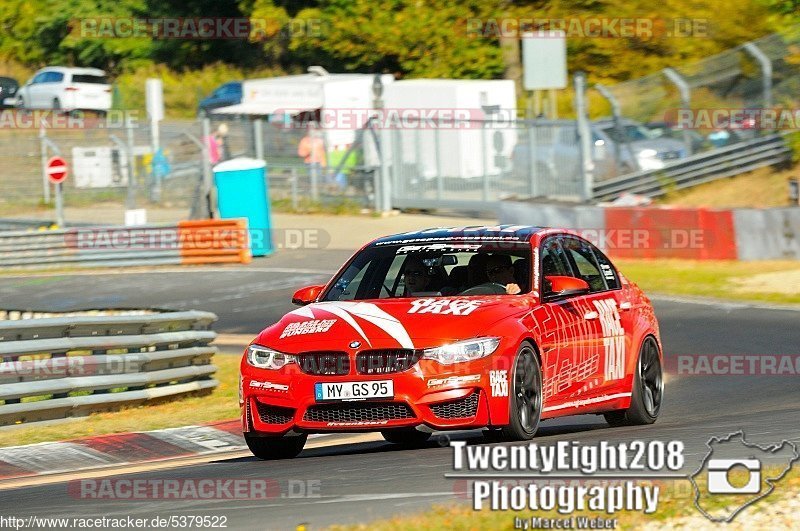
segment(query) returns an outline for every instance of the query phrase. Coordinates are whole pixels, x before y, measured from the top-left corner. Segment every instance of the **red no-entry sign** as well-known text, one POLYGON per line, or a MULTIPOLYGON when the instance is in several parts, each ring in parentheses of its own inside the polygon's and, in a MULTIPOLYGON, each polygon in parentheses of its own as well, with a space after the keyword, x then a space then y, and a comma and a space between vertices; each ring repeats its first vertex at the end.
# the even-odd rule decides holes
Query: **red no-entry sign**
POLYGON ((54 184, 60 183, 66 180, 68 173, 67 162, 61 157, 55 156, 50 158, 47 164, 46 171, 49 181, 54 184))

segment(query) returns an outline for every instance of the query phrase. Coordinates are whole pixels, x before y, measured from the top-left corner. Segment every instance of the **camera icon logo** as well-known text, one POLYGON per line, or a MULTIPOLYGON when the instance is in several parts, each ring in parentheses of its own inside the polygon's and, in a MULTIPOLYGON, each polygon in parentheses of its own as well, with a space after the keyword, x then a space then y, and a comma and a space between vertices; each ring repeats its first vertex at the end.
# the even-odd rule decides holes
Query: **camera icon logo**
POLYGON ((761 462, 757 459, 709 459, 707 466, 707 489, 710 494, 758 494, 761 489, 761 462), (744 485, 736 486, 731 476, 743 468, 749 475, 747 481, 744 485))
POLYGON ((746 508, 770 495, 776 487, 784 484, 783 480, 795 463, 800 461, 800 451, 794 442, 786 440, 770 444, 755 444, 747 441, 742 430, 723 436, 712 436, 706 444, 708 451, 693 474, 688 477, 694 490, 694 506, 707 518, 716 523, 730 522, 746 508), (766 463, 766 468, 762 467, 762 463, 766 463), (721 498, 725 503, 719 504, 721 498))

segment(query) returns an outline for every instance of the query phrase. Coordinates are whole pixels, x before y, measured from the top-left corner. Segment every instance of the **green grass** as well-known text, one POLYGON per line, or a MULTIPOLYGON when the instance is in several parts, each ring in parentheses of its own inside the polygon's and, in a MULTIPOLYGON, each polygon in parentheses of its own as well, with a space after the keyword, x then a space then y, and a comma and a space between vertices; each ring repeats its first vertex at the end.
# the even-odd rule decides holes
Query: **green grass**
POLYGON ((192 396, 173 401, 124 409, 118 411, 93 414, 84 419, 44 426, 35 425, 0 431, 0 447, 22 445, 50 441, 64 440, 88 436, 136 431, 144 431, 231 419, 239 416, 238 399, 238 369, 241 356, 237 354, 216 354, 212 361, 218 368, 215 378, 221 383, 211 394, 192 396))
POLYGON ((766 273, 785 272, 795 274, 800 270, 800 261, 755 261, 751 262, 729 261, 660 260, 616 260, 615 263, 626 276, 635 282, 647 293, 715 297, 715 298, 776 303, 800 304, 800 286, 792 282, 776 285, 773 290, 749 290, 741 285, 754 276, 766 273))

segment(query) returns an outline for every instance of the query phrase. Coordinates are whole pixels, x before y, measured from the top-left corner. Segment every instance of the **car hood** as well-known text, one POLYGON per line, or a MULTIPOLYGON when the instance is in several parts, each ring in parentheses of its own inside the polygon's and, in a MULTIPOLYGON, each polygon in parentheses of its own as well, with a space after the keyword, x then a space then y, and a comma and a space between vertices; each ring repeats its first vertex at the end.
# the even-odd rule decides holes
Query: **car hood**
POLYGON ((631 142, 631 146, 636 153, 640 152, 645 149, 653 149, 660 153, 674 151, 679 151, 684 148, 684 144, 678 140, 663 137, 655 139, 641 140, 631 142))
POLYGON ((285 315, 280 321, 261 332, 254 342, 287 353, 295 353, 320 350, 328 350, 404 348, 415 349, 437 346, 457 340, 482 336, 492 325, 505 318, 518 318, 532 308, 530 298, 523 296, 489 296, 481 297, 427 298, 357 301, 342 301, 315 303, 297 309, 285 315))

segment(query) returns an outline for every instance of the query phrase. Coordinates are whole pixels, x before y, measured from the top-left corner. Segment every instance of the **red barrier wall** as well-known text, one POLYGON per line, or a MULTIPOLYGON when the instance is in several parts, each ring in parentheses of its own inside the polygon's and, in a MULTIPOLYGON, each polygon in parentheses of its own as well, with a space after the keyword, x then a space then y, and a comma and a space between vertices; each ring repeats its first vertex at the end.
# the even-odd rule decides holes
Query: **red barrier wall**
POLYGON ((665 258, 704 259, 737 259, 737 254, 732 211, 723 210, 669 208, 637 207, 633 208, 605 208, 606 247, 609 255, 619 258, 665 258))

